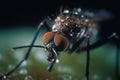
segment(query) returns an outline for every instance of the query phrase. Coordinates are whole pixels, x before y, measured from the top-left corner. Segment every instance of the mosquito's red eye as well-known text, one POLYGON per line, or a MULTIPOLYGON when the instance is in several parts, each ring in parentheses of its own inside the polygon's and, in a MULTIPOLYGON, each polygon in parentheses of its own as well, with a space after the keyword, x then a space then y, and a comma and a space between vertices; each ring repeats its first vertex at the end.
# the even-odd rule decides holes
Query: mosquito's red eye
POLYGON ((46 45, 47 44, 53 39, 55 33, 51 31, 50 32, 46 32, 43 36, 42 38, 42 42, 46 45))
POLYGON ((68 39, 64 36, 60 34, 56 34, 54 37, 54 42, 56 46, 58 51, 62 51, 63 50, 66 48, 67 48, 68 44, 68 39))

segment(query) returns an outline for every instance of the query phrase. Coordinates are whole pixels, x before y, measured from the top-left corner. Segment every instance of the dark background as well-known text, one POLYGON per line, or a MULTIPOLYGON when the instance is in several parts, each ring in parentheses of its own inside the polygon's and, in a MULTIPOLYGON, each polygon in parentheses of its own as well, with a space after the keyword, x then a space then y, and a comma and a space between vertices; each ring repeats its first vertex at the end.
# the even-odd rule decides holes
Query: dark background
POLYGON ((0 29, 7 29, 17 27, 18 25, 25 26, 37 26, 42 19, 47 16, 50 16, 55 13, 58 12, 61 5, 70 7, 74 7, 79 6, 86 9, 92 9, 99 10, 104 9, 110 12, 114 17, 110 20, 101 24, 102 29, 102 33, 101 33, 103 36, 111 33, 114 32, 120 33, 119 30, 119 5, 120 5, 118 1, 116 0, 84 0, 47 0, 31 1, 18 1, 20 0, 14 1, 10 1, 3 0, 5 1, 0 2, 0 29))

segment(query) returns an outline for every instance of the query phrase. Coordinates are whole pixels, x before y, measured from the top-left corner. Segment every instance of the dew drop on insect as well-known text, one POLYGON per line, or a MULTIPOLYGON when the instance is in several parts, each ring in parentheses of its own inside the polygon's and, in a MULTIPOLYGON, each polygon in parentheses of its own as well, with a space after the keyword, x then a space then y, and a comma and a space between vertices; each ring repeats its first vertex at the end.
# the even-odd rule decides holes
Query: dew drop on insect
POLYGON ((85 22, 88 22, 90 20, 86 19, 85 18, 85 22))
POLYGON ((63 13, 67 13, 65 14, 69 13, 69 10, 66 9, 66 11, 65 9, 63 13))
POLYGON ((33 78, 29 75, 25 77, 25 80, 33 80, 33 78))
POLYGON ((85 15, 81 15, 82 19, 84 16, 85 15))
POLYGON ((27 70, 23 68, 19 71, 19 74, 27 74, 27 70))
POLYGON ((111 35, 115 36, 117 34, 115 32, 111 35))
POLYGON ((80 12, 82 11, 81 8, 78 8, 77 11, 80 12))
POLYGON ((59 59, 58 60, 57 58, 56 63, 59 63, 59 59))

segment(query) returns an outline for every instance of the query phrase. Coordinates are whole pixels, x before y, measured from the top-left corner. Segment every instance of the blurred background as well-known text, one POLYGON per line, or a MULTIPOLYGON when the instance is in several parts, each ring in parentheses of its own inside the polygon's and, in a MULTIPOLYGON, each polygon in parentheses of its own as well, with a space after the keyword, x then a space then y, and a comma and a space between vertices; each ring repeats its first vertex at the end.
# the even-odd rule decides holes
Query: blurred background
MULTIPOLYGON (((79 7, 90 10, 105 10, 109 12, 112 16, 112 18, 111 19, 100 24, 101 31, 99 35, 99 37, 106 37, 115 32, 120 35, 119 24, 119 6, 118 1, 112 0, 107 1, 103 0, 97 1, 99 0, 51 0, 53 1, 48 0, 32 1, 5 1, 5 0, 0 2, 0 75, 1 75, 12 69, 24 56, 27 50, 27 48, 14 51, 11 50, 13 47, 25 45, 29 45, 32 40, 33 37, 37 27, 41 20, 42 20, 46 17, 58 13, 60 6, 71 7, 69 8, 79 7)), ((22 64, 15 72, 6 79, 9 80, 85 80, 85 74, 86 56, 86 52, 81 52, 78 54, 74 54, 70 55, 64 52, 61 52, 60 59, 60 63, 56 64, 55 65, 53 71, 49 73, 46 69, 49 64, 49 62, 47 62, 47 52, 44 51, 44 49, 34 48, 33 49, 28 60, 26 66, 26 63, 22 64)), ((114 41, 109 43, 108 43, 98 48, 91 50, 90 71, 90 80, 116 80, 115 76, 116 54, 116 46, 114 41)), ((42 29, 37 39, 35 44, 42 45, 41 38, 45 31, 46 30, 42 29)))
POLYGON ((19 25, 32 26, 37 26, 42 19, 47 16, 51 16, 53 14, 57 13, 60 8, 61 4, 62 5, 66 7, 82 7, 83 9, 94 10, 102 10, 100 9, 106 10, 112 14, 113 15, 113 19, 108 22, 108 23, 106 22, 107 25, 103 24, 106 26, 100 26, 102 27, 104 31, 102 32, 106 33, 105 32, 107 33, 115 31, 118 32, 120 31, 117 29, 119 25, 118 22, 119 24, 119 13, 120 13, 118 9, 119 7, 118 1, 111 0, 107 1, 102 0, 100 1, 94 0, 88 1, 90 0, 56 0, 58 1, 54 0, 51 1, 47 0, 43 0, 39 2, 35 1, 2 1, 0 4, 0 25, 1 29, 4 28, 11 28, 12 26, 14 27, 19 25), (8 27, 9 26, 11 27, 8 27))

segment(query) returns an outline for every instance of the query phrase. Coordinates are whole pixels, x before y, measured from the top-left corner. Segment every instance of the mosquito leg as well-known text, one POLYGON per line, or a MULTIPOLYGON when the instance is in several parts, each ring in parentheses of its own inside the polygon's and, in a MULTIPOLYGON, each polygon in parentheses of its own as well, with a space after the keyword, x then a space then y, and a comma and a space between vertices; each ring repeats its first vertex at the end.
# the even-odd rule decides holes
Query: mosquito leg
POLYGON ((53 67, 56 61, 57 64, 59 62, 58 55, 59 55, 53 47, 52 50, 54 54, 54 59, 48 67, 47 71, 48 70, 50 72, 51 72, 53 67))
MULTIPOLYGON (((106 38, 101 39, 97 41, 88 47, 91 49, 89 50, 94 49, 103 45, 108 42, 113 40, 113 38, 114 40, 117 35, 118 34, 114 33, 113 34, 109 36, 106 38)), ((84 47, 80 49, 79 48, 77 52, 84 51, 86 51, 87 47, 84 47)))
POLYGON ((54 48, 52 49, 55 55, 56 62, 58 63, 59 61, 59 57, 58 59, 59 52, 58 54, 54 48))
POLYGON ((12 70, 5 74, 1 76, 0 75, 0 79, 5 78, 14 72, 24 61, 24 59, 20 61, 19 64, 16 65, 12 70))
POLYGON ((24 46, 14 47, 13 50, 24 48, 34 47, 39 48, 47 48, 45 46, 37 45, 29 46, 31 45, 28 45, 24 46))
POLYGON ((51 72, 54 65, 56 61, 56 59, 54 59, 54 62, 53 60, 49 66, 48 66, 47 70, 50 72, 51 72))
MULTIPOLYGON (((82 42, 83 41, 87 38, 84 37, 80 39, 72 45, 72 47, 68 49, 69 54, 70 53, 77 52, 77 51, 79 48, 82 42)), ((75 41, 75 40, 74 39, 74 41, 75 41)))
POLYGON ((119 40, 119 36, 116 36, 116 64, 115 68, 116 66, 115 70, 116 80, 120 80, 119 71, 119 60, 120 54, 119 47, 120 49, 119 45, 120 47, 119 43, 120 45, 119 40))
POLYGON ((89 35, 87 38, 87 50, 86 63, 86 73, 85 71, 86 80, 89 80, 89 71, 90 59, 90 49, 89 48, 90 44, 89 35))
POLYGON ((0 79, 5 78, 14 72, 25 60, 27 60, 33 45, 34 44, 40 30, 42 25, 44 24, 42 23, 40 23, 37 30, 32 42, 31 43, 29 48, 25 56, 13 69, 7 73, 1 76, 0 75, 0 79))
POLYGON ((43 25, 43 22, 41 22, 38 26, 37 30, 33 39, 27 52, 25 57, 23 58, 26 60, 27 60, 31 50, 33 45, 34 45, 36 39, 38 35, 42 25, 43 25))

